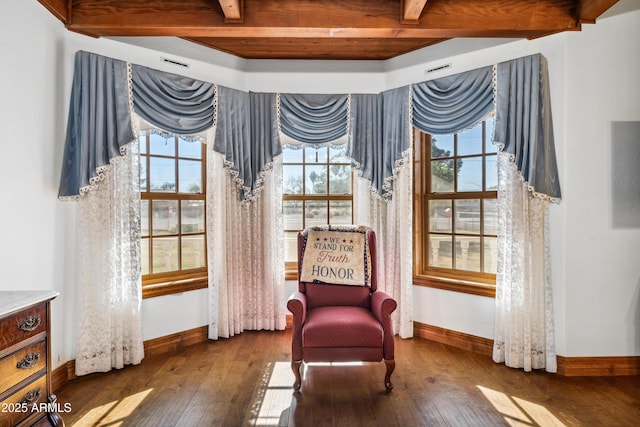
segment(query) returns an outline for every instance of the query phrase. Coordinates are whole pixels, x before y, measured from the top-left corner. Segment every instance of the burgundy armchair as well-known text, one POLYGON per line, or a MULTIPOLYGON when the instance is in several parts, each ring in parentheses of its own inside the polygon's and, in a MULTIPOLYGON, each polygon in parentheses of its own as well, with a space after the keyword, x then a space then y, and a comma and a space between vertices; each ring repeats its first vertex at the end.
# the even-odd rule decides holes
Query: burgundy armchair
MULTIPOLYGON (((299 392, 301 385, 300 369, 302 362, 351 362, 355 361, 378 362, 384 360, 386 367, 384 382, 387 391, 393 388, 390 377, 395 368, 394 353, 394 335, 392 327, 391 313, 396 309, 398 303, 387 294, 377 290, 376 251, 376 233, 369 227, 351 227, 361 234, 360 240, 366 247, 366 281, 361 285, 328 283, 318 280, 306 282, 301 279, 309 278, 308 273, 303 274, 303 262, 306 245, 311 245, 316 242, 307 242, 310 231, 321 229, 342 232, 345 237, 341 242, 351 242, 348 227, 333 227, 316 227, 302 231, 298 235, 298 291, 292 294, 287 303, 287 307, 293 315, 292 338, 292 358, 291 367, 295 376, 294 389, 299 392)), ((352 274, 349 267, 343 271, 322 265, 322 261, 333 256, 333 260, 348 261, 346 254, 314 252, 314 272, 334 272, 333 277, 338 279, 342 277, 350 278, 352 274)))

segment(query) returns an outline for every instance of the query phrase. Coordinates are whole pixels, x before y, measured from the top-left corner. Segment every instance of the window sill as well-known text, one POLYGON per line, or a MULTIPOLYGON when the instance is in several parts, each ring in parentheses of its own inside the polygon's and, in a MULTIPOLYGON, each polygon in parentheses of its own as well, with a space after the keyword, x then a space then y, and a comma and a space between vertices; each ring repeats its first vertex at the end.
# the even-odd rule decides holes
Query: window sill
POLYGON ((294 261, 289 261, 285 262, 285 280, 293 280, 297 281, 298 279, 298 263, 294 261))
POLYGON ((483 281, 477 281, 473 279, 469 280, 458 278, 452 278, 430 275, 414 275, 413 280, 414 285, 419 286, 428 287, 452 291, 488 297, 495 298, 495 294, 496 290, 495 285, 495 280, 487 279, 480 279, 483 281))
POLYGON ((142 291, 142 298, 144 299, 167 295, 208 288, 208 279, 206 275, 205 276, 193 277, 171 280, 160 282, 143 282, 142 291))
POLYGON ((297 281, 298 279, 298 273, 297 268, 294 270, 285 269, 285 280, 293 280, 297 281))

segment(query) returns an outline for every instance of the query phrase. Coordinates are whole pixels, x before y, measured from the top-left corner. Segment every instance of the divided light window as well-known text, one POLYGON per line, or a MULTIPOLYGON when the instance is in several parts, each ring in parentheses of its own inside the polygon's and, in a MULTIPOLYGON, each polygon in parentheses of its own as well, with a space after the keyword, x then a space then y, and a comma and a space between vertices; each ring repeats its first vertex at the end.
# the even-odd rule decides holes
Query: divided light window
POLYGON ((140 166, 142 261, 143 287, 160 283, 182 283, 197 280, 206 283, 205 188, 205 145, 199 140, 153 130, 140 132, 140 166))
POLYGON ((351 163, 346 154, 346 145, 334 145, 314 146, 306 144, 302 146, 288 146, 283 148, 283 204, 286 270, 290 279, 297 271, 297 233, 307 227, 317 225, 341 225, 353 223, 353 203, 351 163))
POLYGON ((414 281, 418 284, 485 295, 490 295, 495 292, 497 221, 497 151, 491 140, 493 122, 491 118, 471 129, 456 134, 444 135, 431 135, 419 133, 415 151, 415 185, 416 197, 414 201, 415 238, 414 281))

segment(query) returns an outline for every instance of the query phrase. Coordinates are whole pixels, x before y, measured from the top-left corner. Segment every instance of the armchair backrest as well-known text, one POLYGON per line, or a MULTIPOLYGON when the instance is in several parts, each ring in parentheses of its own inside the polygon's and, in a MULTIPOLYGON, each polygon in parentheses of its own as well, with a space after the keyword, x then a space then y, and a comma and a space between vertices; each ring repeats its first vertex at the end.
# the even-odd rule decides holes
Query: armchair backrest
POLYGON ((308 309, 323 306, 359 306, 367 309, 371 309, 371 294, 377 290, 376 240, 375 231, 368 227, 310 227, 298 233, 298 290, 306 295, 308 309), (331 284, 318 282, 303 282, 303 262, 309 231, 328 230, 332 232, 340 232, 349 233, 358 232, 364 234, 365 249, 368 253, 369 261, 367 268, 368 279, 366 285, 331 284))

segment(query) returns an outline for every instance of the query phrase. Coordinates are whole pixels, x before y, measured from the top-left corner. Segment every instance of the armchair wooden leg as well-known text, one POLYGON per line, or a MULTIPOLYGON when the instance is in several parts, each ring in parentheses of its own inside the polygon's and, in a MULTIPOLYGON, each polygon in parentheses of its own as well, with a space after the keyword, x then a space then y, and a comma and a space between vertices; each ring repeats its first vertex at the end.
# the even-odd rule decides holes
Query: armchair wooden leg
POLYGON ((295 391, 299 391, 301 387, 301 380, 300 367, 302 363, 302 360, 298 361, 292 361, 291 364, 291 368, 295 377, 295 381, 294 382, 293 387, 295 391))
POLYGON ((385 386, 388 391, 391 391, 393 388, 390 378, 395 368, 395 360, 384 360, 386 367, 385 382, 385 386))

